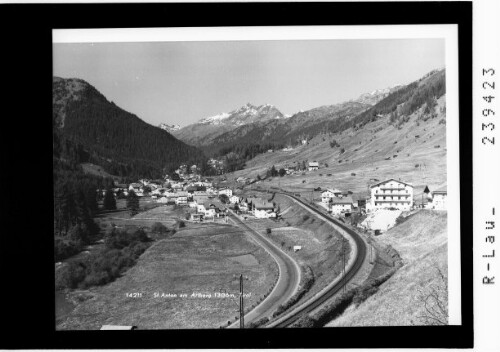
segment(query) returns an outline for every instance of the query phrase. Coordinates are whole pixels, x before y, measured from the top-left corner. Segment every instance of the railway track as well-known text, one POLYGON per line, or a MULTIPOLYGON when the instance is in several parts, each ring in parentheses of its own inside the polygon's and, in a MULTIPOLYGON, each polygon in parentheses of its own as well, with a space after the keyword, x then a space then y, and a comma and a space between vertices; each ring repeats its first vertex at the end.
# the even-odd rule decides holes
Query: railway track
POLYGON ((308 302, 304 304, 292 315, 281 321, 271 327, 283 328, 291 325, 303 316, 316 309, 341 290, 343 286, 348 284, 351 279, 356 275, 362 266, 366 256, 366 245, 360 235, 340 222, 322 212, 295 196, 284 192, 275 192, 289 197, 297 201, 313 212, 321 215, 329 222, 345 231, 349 235, 352 237, 357 247, 357 256, 352 266, 348 269, 343 277, 334 285, 322 294, 312 299, 308 302))

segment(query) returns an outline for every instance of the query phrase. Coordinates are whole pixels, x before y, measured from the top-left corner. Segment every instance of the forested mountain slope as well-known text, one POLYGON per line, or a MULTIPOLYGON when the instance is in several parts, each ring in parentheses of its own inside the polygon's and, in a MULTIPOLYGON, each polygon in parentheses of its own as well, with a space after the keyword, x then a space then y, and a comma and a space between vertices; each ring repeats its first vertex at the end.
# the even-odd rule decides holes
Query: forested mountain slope
POLYGON ((202 153, 197 149, 178 140, 169 133, 157 127, 150 125, 134 115, 122 109, 109 101, 89 83, 79 79, 65 79, 54 77, 53 82, 53 112, 54 158, 73 163, 91 162, 102 166, 111 174, 123 176, 144 177, 156 178, 161 176, 164 171, 173 169, 182 163, 200 161, 204 158, 202 153))

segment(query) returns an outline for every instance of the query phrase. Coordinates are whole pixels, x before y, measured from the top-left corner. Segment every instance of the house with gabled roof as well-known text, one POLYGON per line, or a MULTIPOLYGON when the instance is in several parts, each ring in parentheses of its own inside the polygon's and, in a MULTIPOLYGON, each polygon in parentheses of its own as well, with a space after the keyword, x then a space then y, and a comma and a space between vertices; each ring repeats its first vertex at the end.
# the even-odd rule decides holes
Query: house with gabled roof
POLYGON ((447 186, 445 186, 440 188, 435 191, 431 192, 432 193, 432 197, 431 208, 437 210, 447 210, 447 186))
POLYGON ((328 203, 329 203, 332 198, 337 197, 342 197, 342 191, 341 191, 337 189, 327 189, 321 193, 322 202, 327 204, 328 203))
POLYGON ((314 162, 309 162, 308 166, 308 170, 310 171, 314 171, 319 169, 319 163, 316 161, 312 161, 314 162))
POLYGON ((393 208, 401 210, 410 210, 413 205, 413 186, 409 183, 392 178, 387 180, 376 183, 370 186, 371 199, 370 206, 371 209, 386 208, 393 208))
POLYGON ((353 207, 353 201, 352 197, 348 196, 346 197, 335 197, 330 200, 330 210, 332 214, 339 214, 347 212, 351 212, 353 207))

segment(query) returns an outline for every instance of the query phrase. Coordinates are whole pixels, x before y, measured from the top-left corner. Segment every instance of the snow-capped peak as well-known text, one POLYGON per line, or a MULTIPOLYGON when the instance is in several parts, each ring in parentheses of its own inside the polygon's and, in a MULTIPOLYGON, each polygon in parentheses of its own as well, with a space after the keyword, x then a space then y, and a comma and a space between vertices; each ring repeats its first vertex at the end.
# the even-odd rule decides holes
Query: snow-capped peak
POLYGON ((226 119, 231 115, 227 113, 222 113, 209 117, 205 118, 199 121, 201 123, 211 123, 216 124, 222 122, 220 121, 226 119))

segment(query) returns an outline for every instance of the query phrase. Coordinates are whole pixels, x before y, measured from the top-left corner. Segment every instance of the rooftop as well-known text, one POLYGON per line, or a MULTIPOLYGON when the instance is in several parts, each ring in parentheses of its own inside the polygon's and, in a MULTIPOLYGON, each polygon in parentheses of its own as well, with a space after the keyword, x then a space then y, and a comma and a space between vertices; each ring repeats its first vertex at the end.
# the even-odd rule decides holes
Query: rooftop
POLYGON ((351 204, 353 203, 353 199, 349 196, 347 197, 340 198, 336 197, 332 198, 331 203, 334 204, 351 204))
POLYGON ((370 186, 370 188, 376 187, 377 186, 381 184, 387 183, 388 182, 393 181, 407 185, 411 187, 414 187, 411 184, 403 181, 394 179, 395 178, 390 178, 390 179, 379 182, 370 186))

